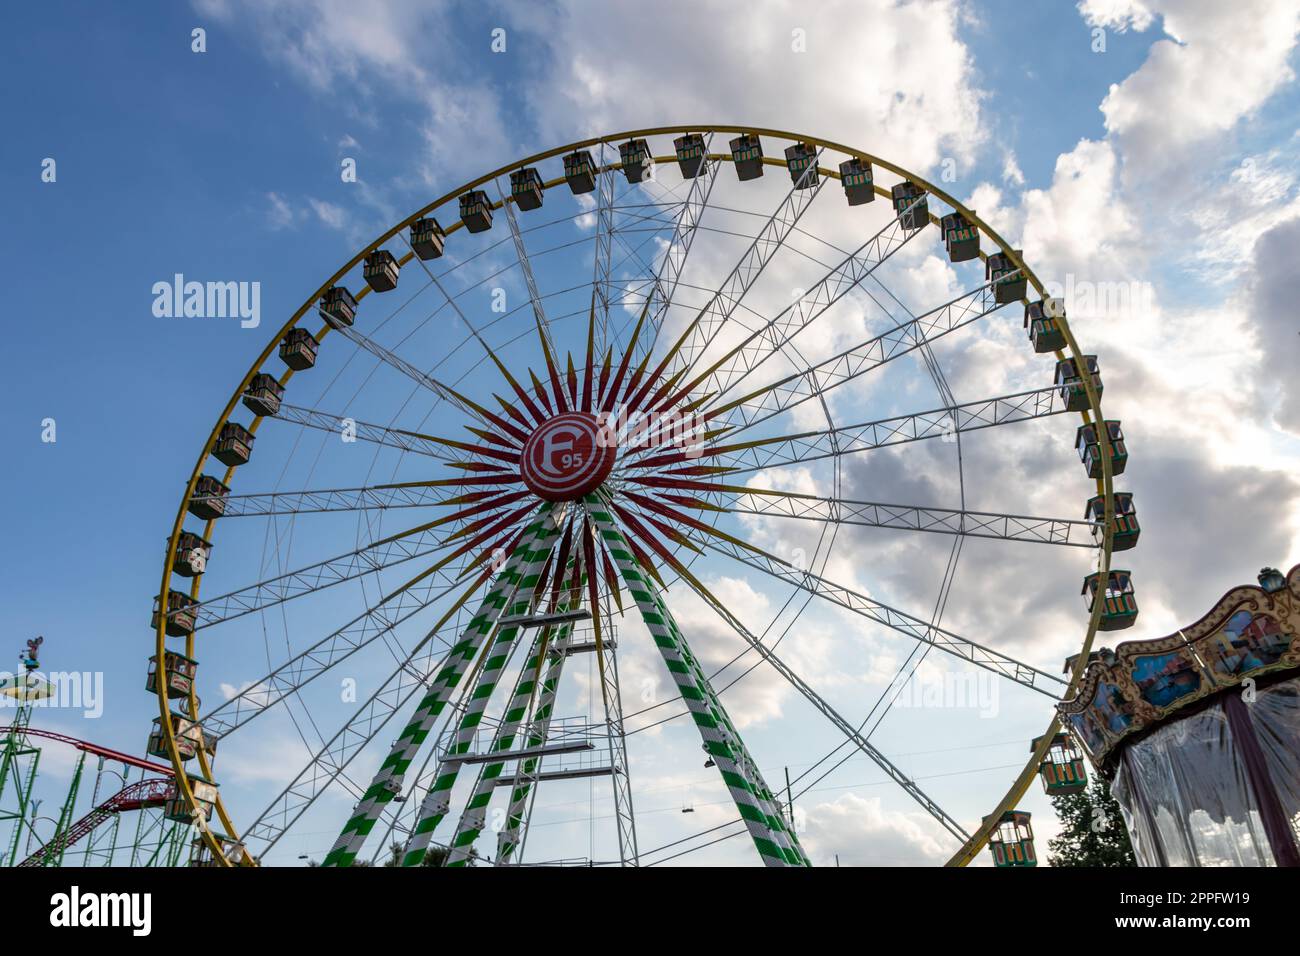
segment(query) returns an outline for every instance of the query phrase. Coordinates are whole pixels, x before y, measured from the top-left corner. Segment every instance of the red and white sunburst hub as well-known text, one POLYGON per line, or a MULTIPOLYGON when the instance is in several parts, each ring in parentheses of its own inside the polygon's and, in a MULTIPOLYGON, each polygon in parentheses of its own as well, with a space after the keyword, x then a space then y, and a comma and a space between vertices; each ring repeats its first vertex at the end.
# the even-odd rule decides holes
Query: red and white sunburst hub
POLYGON ((520 460, 520 474, 527 487, 541 498, 550 501, 575 501, 596 490, 612 472, 617 454, 616 444, 609 439, 610 432, 604 429, 595 415, 587 412, 567 412, 549 419, 533 431, 524 445, 520 460))

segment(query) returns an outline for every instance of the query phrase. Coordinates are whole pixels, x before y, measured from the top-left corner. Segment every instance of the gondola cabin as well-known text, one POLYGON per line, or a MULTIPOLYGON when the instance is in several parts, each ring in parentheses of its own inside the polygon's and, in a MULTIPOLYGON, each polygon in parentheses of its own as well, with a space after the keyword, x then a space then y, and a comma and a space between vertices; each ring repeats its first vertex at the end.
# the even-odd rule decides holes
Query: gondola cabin
MULTIPOLYGON (((197 807, 205 820, 210 819, 217 797, 217 785, 201 776, 191 773, 186 776, 197 807)), ((193 822, 194 816, 185 800, 178 793, 166 802, 164 812, 166 819, 176 822, 187 823, 193 822)))
POLYGON ((444 231, 435 218, 422 218, 411 224, 410 231, 410 244, 416 256, 422 261, 426 261, 438 258, 443 255, 446 237, 444 231))
POLYGON ((1040 301, 1027 303, 1025 307, 1024 327, 1036 353, 1054 352, 1065 348, 1066 342, 1060 321, 1065 318, 1064 300, 1060 298, 1046 298, 1040 301))
POLYGON ((492 205, 485 191, 481 190, 472 190, 462 195, 459 200, 459 212, 462 223, 472 233, 480 233, 486 231, 491 227, 492 219, 492 205))
POLYGON ((279 411, 285 391, 284 387, 272 375, 260 372, 254 375, 242 398, 243 404, 257 416, 273 416, 279 411))
POLYGON ((913 230, 922 228, 929 222, 928 201, 925 191, 918 185, 909 181, 905 181, 891 187, 891 200, 894 211, 904 229, 913 230))
POLYGON ((674 140, 674 147, 680 171, 683 179, 688 179, 698 177, 704 169, 705 159, 705 144, 702 135, 695 133, 688 133, 674 140))
MULTIPOLYGON (((176 712, 169 712, 171 731, 175 738, 177 751, 181 760, 189 760, 195 756, 201 743, 201 732, 198 724, 176 712)), ((152 731, 149 736, 146 750, 149 755, 165 759, 170 759, 161 718, 154 718, 152 731)))
POLYGON ((210 557, 212 544, 198 535, 188 531, 182 531, 178 538, 172 569, 174 573, 187 577, 193 577, 203 573, 210 557))
MULTIPOLYGON (((188 697, 192 689, 197 670, 197 661, 176 652, 168 650, 163 654, 163 673, 166 696, 170 699, 188 697)), ((158 667, 156 654, 149 659, 146 682, 146 691, 157 694, 158 667)))
POLYGON ((319 305, 319 309, 324 319, 334 327, 353 325, 357 310, 357 301, 347 288, 340 286, 331 286, 325 293, 319 305))
POLYGON ((786 164, 793 184, 798 189, 812 188, 819 183, 819 172, 817 166, 818 151, 812 143, 794 143, 785 149, 786 164))
MULTIPOLYGON (((988 256, 986 260, 986 279, 993 284, 994 299, 997 304, 1006 304, 1023 299, 1026 293, 1027 281, 1023 271, 1015 265, 1010 256, 1001 251, 988 256)), ((1019 249, 1016 254, 1020 255, 1019 249)))
MULTIPOLYGON (((168 636, 184 636, 193 632, 196 622, 195 608, 198 602, 185 593, 173 589, 168 591, 167 600, 167 615, 164 632, 168 636)), ((159 622, 159 612, 156 596, 151 623, 151 627, 156 630, 159 622)))
MULTIPOLYGON (((203 835, 199 834, 191 842, 192 849, 189 866, 202 868, 223 866, 222 861, 215 856, 203 835)), ((237 866, 242 864, 246 855, 246 850, 243 844, 235 841, 227 835, 210 830, 210 834, 220 846, 222 856, 232 865, 237 866)))
POLYGON ((638 138, 629 140, 619 146, 620 158, 625 176, 629 184, 637 184, 651 179, 654 174, 654 161, 646 140, 638 138))
MULTIPOLYGON (((1128 493, 1115 493, 1113 497, 1114 503, 1114 529, 1112 539, 1112 550, 1117 551, 1128 550, 1135 546, 1141 533, 1132 494, 1128 493)), ((1104 496, 1095 496, 1088 501, 1085 511, 1084 518, 1094 523, 1093 536, 1096 543, 1100 546, 1104 531, 1104 496)))
MULTIPOLYGON (((1103 606, 1098 629, 1104 631, 1120 630, 1132 626, 1138 614, 1131 574, 1125 570, 1111 570, 1108 575, 1102 596, 1103 606)), ((1100 572, 1095 572, 1085 577, 1082 592, 1088 612, 1093 611, 1101 578, 1100 572)))
POLYGON ((574 195, 587 193, 593 191, 595 187, 596 166, 590 152, 586 150, 578 150, 564 156, 563 163, 565 180, 574 195))
POLYGON ((380 249, 373 252, 366 256, 363 267, 363 276, 366 282, 374 292, 379 293, 390 291, 396 288, 399 276, 400 266, 396 258, 389 251, 380 249))
POLYGON ((763 152, 760 139, 757 135, 743 134, 731 140, 729 144, 738 181, 748 181, 759 178, 763 175, 763 152))
POLYGON ((285 334, 279 346, 279 356, 286 366, 298 372, 314 367, 318 352, 318 342, 309 330, 299 327, 294 327, 285 334))
POLYGON ((213 456, 225 465, 233 467, 247 463, 250 458, 254 440, 253 434, 247 429, 237 423, 228 421, 222 427, 212 451, 213 456))
MULTIPOLYGON (((1079 427, 1076 436, 1076 448, 1088 476, 1095 479, 1103 477, 1103 465, 1101 449, 1096 426, 1090 423, 1079 427)), ((1110 441, 1112 475, 1123 475, 1127 460, 1127 453, 1120 422, 1116 420, 1107 420, 1105 423, 1110 441)))
MULTIPOLYGON (((1055 380, 1060 398, 1067 411, 1080 411, 1089 408, 1090 404, 1083 377, 1079 373, 1076 361, 1072 358, 1059 361, 1056 366, 1055 380)), ((1083 360, 1099 400, 1103 390, 1096 355, 1086 355, 1083 360)))
POLYGON ((849 206, 856 206, 872 202, 875 198, 872 167, 870 162, 857 157, 854 157, 840 163, 839 168, 841 181, 849 206))
POLYGON ((201 749, 207 754, 209 761, 215 758, 218 744, 220 738, 216 734, 208 732, 198 725, 198 729, 201 749))
POLYGON ((187 506, 190 514, 204 521, 214 520, 222 516, 226 509, 226 501, 230 488, 216 478, 208 475, 201 475, 197 480, 187 506))
POLYGON ((543 204, 543 180, 535 167, 525 167, 511 173, 510 177, 512 198, 521 210, 529 211, 539 209, 543 204))
MULTIPOLYGON (((1039 766, 1039 773, 1046 793, 1050 795, 1067 795, 1081 792, 1086 789, 1088 781, 1083 755, 1071 737, 1063 732, 1053 735, 1050 745, 1039 766)), ((1031 744, 1031 753, 1036 750, 1042 739, 1037 737, 1031 744)))
POLYGON ((940 218, 940 227, 947 253, 952 263, 972 260, 979 257, 979 233, 975 226, 961 212, 954 212, 940 218))
POLYGON ((1037 863, 1034 847, 1030 813, 1016 810, 1008 810, 1001 817, 996 827, 990 835, 988 845, 993 856, 995 868, 1020 867, 1036 867, 1037 863))

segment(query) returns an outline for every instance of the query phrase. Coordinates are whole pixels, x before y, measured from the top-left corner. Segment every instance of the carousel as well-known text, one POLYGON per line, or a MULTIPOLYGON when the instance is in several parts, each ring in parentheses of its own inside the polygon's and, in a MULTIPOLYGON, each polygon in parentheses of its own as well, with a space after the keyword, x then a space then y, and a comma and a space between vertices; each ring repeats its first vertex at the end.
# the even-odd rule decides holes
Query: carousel
POLYGON ((1300 623, 1300 571, 1300 564, 1286 574, 1268 567, 1259 574, 1259 585, 1231 589, 1201 620, 1166 637, 1128 642, 1092 653, 1078 695, 1058 706, 1061 717, 1109 785, 1123 812, 1136 858, 1142 866, 1298 866, 1300 860, 1300 646, 1293 641, 1300 623))

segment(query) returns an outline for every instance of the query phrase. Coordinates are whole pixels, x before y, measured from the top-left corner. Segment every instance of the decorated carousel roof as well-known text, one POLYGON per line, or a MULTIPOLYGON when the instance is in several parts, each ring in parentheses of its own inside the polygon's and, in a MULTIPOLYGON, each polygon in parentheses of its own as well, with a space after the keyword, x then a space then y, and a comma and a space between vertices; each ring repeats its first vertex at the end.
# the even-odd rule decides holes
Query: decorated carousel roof
POLYGON ((1298 564, 1285 575, 1270 568, 1260 573, 1261 586, 1245 585, 1230 590, 1199 621, 1161 638, 1125 641, 1113 649, 1102 648, 1089 655, 1089 662, 1077 696, 1058 705, 1058 711, 1097 766, 1106 769, 1121 745, 1186 712, 1209 698, 1262 678, 1275 679, 1273 675, 1300 670, 1300 643, 1293 639, 1300 627, 1300 568, 1298 564))

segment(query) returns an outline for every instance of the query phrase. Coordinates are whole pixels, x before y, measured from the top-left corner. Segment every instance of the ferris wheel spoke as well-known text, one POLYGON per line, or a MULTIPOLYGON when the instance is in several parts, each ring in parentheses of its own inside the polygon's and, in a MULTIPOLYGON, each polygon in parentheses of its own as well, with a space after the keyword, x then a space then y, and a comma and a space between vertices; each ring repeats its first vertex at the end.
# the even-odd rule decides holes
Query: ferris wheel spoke
MULTIPOLYGON (((382 426, 313 408, 282 404, 273 419, 339 435, 344 444, 356 439, 406 452, 412 452, 455 464, 463 463, 468 458, 487 459, 492 462, 513 465, 518 463, 518 449, 499 445, 505 440, 486 430, 488 445, 480 445, 412 431, 382 426)), ((507 471, 501 464, 493 464, 493 470, 507 471)))
POLYGON ((1084 520, 1040 517, 872 502, 739 486, 718 486, 716 491, 730 499, 724 509, 734 514, 791 518, 851 525, 1091 548, 1098 547, 1091 535, 1100 525, 1084 520))
MULTIPOLYGON (((349 622, 294 656, 199 719, 204 730, 219 739, 234 731, 378 639, 391 633, 402 624, 461 586, 464 577, 459 575, 429 580, 436 572, 436 565, 421 572, 387 594, 349 622)), ((445 634, 429 632, 422 644, 436 638, 449 648, 445 634)))
POLYGON ((912 206, 923 201, 919 199, 899 212, 897 216, 817 281, 809 290, 745 338, 704 371, 693 378, 675 394, 656 407, 670 407, 690 393, 722 395, 750 375, 853 289, 857 288, 894 254, 922 230, 904 228, 903 217, 911 213, 912 206))
POLYGON ((353 759, 370 743, 417 690, 427 687, 432 676, 447 667, 457 650, 429 649, 429 642, 436 637, 446 642, 442 632, 470 598, 491 576, 491 569, 486 569, 463 591, 460 597, 391 673, 374 695, 364 701, 328 742, 313 754, 310 761, 257 818, 245 834, 246 839, 263 841, 266 853, 283 835, 344 772, 353 759))
POLYGON ((985 669, 1055 700, 1067 684, 1061 679, 1003 653, 976 643, 809 571, 801 570, 793 564, 754 546, 729 537, 707 541, 704 547, 805 591, 832 604, 881 624, 903 635, 985 669))
POLYGON ((524 277, 534 317, 539 333, 543 335, 551 349, 555 350, 551 331, 537 286, 531 263, 519 227, 513 203, 507 200, 498 180, 495 184, 500 198, 500 206, 504 210, 515 251, 518 265, 524 277))
POLYGON ((488 475, 477 479, 460 478, 385 484, 347 488, 232 494, 220 497, 195 495, 192 500, 199 504, 211 502, 224 504, 225 509, 220 518, 247 517, 270 517, 288 515, 427 507, 485 500, 501 493, 491 488, 452 495, 470 485, 518 484, 518 478, 513 475, 504 475, 493 480, 488 475))
POLYGON ((685 265, 711 196, 721 166, 720 162, 705 159, 698 175, 692 178, 685 198, 682 202, 668 247, 664 251, 647 296, 646 304, 649 309, 650 335, 637 346, 635 340, 626 346, 628 353, 637 348, 634 360, 648 357, 652 352, 676 291, 677 284, 685 265))
MULTIPOLYGON (((531 502, 503 514, 494 511, 482 516, 455 530, 434 530, 460 519, 460 513, 449 515, 384 538, 358 549, 245 587, 193 605, 196 627, 211 628, 217 624, 287 602, 366 575, 388 569, 415 559, 430 556, 469 535, 474 536, 435 563, 428 573, 453 582, 485 556, 473 554, 478 547, 517 523, 534 507, 531 502), (468 555, 466 562, 454 563, 468 555)), ((526 495, 516 491, 510 498, 515 502, 526 495)))
MULTIPOLYGON (((603 353, 607 344, 610 301, 611 260, 614 228, 615 183, 612 171, 596 175, 596 187, 597 197, 592 280, 596 331, 596 353, 603 353)), ((604 153, 607 145, 602 141, 596 167, 604 167, 604 153)))
MULTIPOLYGON (((439 400, 448 402, 489 428, 498 427, 522 442, 526 436, 481 406, 432 376, 416 368, 393 352, 351 326, 334 322, 333 326, 346 337, 388 365, 435 394, 439 400)), ((503 368, 493 352, 451 297, 446 293, 438 279, 430 274, 431 279, 473 333, 474 337, 499 367, 503 368)))
POLYGON ((840 731, 847 739, 870 759, 950 833, 963 844, 970 836, 946 811, 895 765, 793 670, 786 664, 757 636, 751 632, 716 598, 692 576, 686 575, 683 580, 711 609, 767 663, 840 731))
MULTIPOLYGON (((807 179, 817 165, 814 159, 762 227, 721 285, 667 351, 658 366, 635 396, 626 396, 633 410, 640 405, 651 385, 664 386, 661 377, 671 364, 680 377, 689 373, 698 359, 704 355, 722 327, 729 321, 745 296, 788 237, 790 233, 824 186, 825 180, 818 178, 815 186, 806 186, 807 179)), ((650 346, 655 344, 659 329, 655 327, 650 346)))
POLYGON ((703 411, 702 418, 708 421, 725 414, 738 423, 733 433, 738 433, 834 388, 856 379, 862 375, 920 347, 997 311, 1005 305, 995 300, 992 287, 1005 279, 998 279, 974 289, 925 314, 896 326, 884 333, 808 368, 720 406, 708 407, 717 399, 705 398, 686 409, 703 411))
MULTIPOLYGON (((402 778, 460 680, 469 661, 477 656, 507 604, 513 602, 516 591, 524 587, 529 594, 535 590, 544 567, 549 560, 566 507, 545 504, 513 549, 477 611, 421 701, 323 863, 327 866, 350 866, 361 850, 381 811, 401 789, 402 778)), ((421 820, 425 816, 422 805, 421 820)))
POLYGON ((1058 387, 1053 386, 901 416, 743 442, 730 442, 667 452, 650 449, 640 458, 632 458, 626 467, 629 471, 712 462, 730 474, 746 474, 774 467, 799 464, 904 443, 937 438, 951 442, 956 434, 1061 414, 1068 410, 1058 387))

